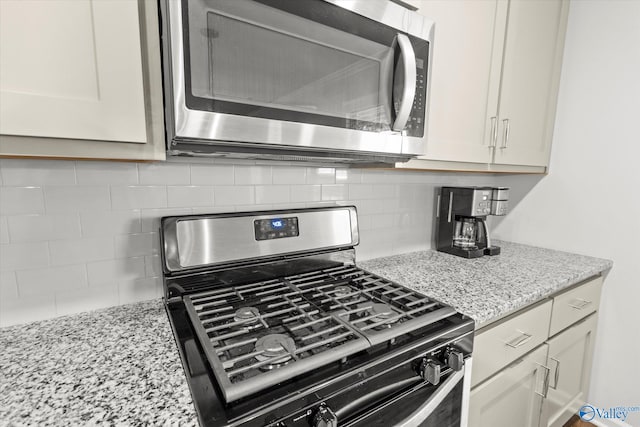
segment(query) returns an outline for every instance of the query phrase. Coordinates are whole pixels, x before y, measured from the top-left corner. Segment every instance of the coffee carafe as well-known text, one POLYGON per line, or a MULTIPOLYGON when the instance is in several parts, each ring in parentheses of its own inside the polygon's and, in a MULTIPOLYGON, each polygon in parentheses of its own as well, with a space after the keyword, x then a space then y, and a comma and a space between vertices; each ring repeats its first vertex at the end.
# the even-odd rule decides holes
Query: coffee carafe
POLYGON ((438 199, 435 242, 436 250, 467 258, 476 258, 485 255, 499 255, 500 247, 492 245, 489 228, 485 218, 489 215, 506 215, 508 204, 508 188, 504 187, 495 188, 491 187, 442 187, 438 199))

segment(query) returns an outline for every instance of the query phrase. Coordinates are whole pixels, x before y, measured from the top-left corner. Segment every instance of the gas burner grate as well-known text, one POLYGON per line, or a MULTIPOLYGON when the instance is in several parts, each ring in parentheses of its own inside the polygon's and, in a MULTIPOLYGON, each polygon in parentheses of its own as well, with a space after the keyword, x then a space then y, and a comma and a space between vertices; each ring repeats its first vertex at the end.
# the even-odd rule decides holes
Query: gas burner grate
POLYGON ((185 296, 184 301, 201 343, 227 401, 232 401, 321 366, 344 358, 352 354, 454 314, 455 310, 392 282, 349 265, 248 284, 218 288, 185 296))

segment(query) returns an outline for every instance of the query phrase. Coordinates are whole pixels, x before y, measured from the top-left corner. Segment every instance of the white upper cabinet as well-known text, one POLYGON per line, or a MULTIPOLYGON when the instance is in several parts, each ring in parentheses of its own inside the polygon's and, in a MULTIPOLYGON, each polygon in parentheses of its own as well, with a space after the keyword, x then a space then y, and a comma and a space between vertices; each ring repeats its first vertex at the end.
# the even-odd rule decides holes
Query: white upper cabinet
POLYGON ((555 116, 568 6, 567 2, 558 0, 534 1, 512 0, 509 5, 509 13, 505 43, 499 103, 499 135, 495 152, 494 162, 501 164, 540 166, 548 166, 555 116))
POLYGON ((152 1, 118 0, 1 0, 0 5, 0 135, 0 155, 132 159, 164 159, 159 39, 156 4, 152 1))
POLYGON ((544 172, 549 158, 568 9, 568 0, 529 1, 525 0, 413 0, 409 2, 419 8, 418 12, 435 21, 434 54, 429 107, 429 124, 426 155, 398 167, 536 172, 544 172))

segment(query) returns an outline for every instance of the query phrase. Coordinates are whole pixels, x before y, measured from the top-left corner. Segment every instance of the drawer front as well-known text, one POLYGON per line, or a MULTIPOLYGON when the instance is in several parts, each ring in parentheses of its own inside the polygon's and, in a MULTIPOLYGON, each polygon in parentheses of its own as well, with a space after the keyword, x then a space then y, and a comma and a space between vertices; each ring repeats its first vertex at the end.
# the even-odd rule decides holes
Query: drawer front
POLYGON ((472 387, 481 382, 502 368, 541 344, 548 338, 552 301, 548 301, 543 304, 522 313, 492 328, 477 334, 474 339, 474 362, 472 372, 472 387))
POLYGON ((574 323, 594 312, 598 310, 600 299, 601 289, 603 281, 602 277, 597 277, 577 287, 563 293, 553 298, 553 305, 550 330, 550 337, 574 323))

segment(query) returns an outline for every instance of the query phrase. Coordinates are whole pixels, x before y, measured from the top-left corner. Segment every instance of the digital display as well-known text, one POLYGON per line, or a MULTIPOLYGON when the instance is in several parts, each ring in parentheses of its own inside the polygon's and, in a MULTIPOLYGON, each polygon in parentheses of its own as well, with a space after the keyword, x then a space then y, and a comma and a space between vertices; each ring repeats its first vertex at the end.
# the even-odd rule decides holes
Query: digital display
POLYGON ((255 238, 257 241, 268 240, 290 237, 295 237, 299 236, 298 219, 297 217, 290 217, 286 218, 277 218, 259 219, 254 221, 255 238))
POLYGON ((416 58, 416 67, 419 69, 423 69, 424 67, 424 60, 420 58, 416 58))

